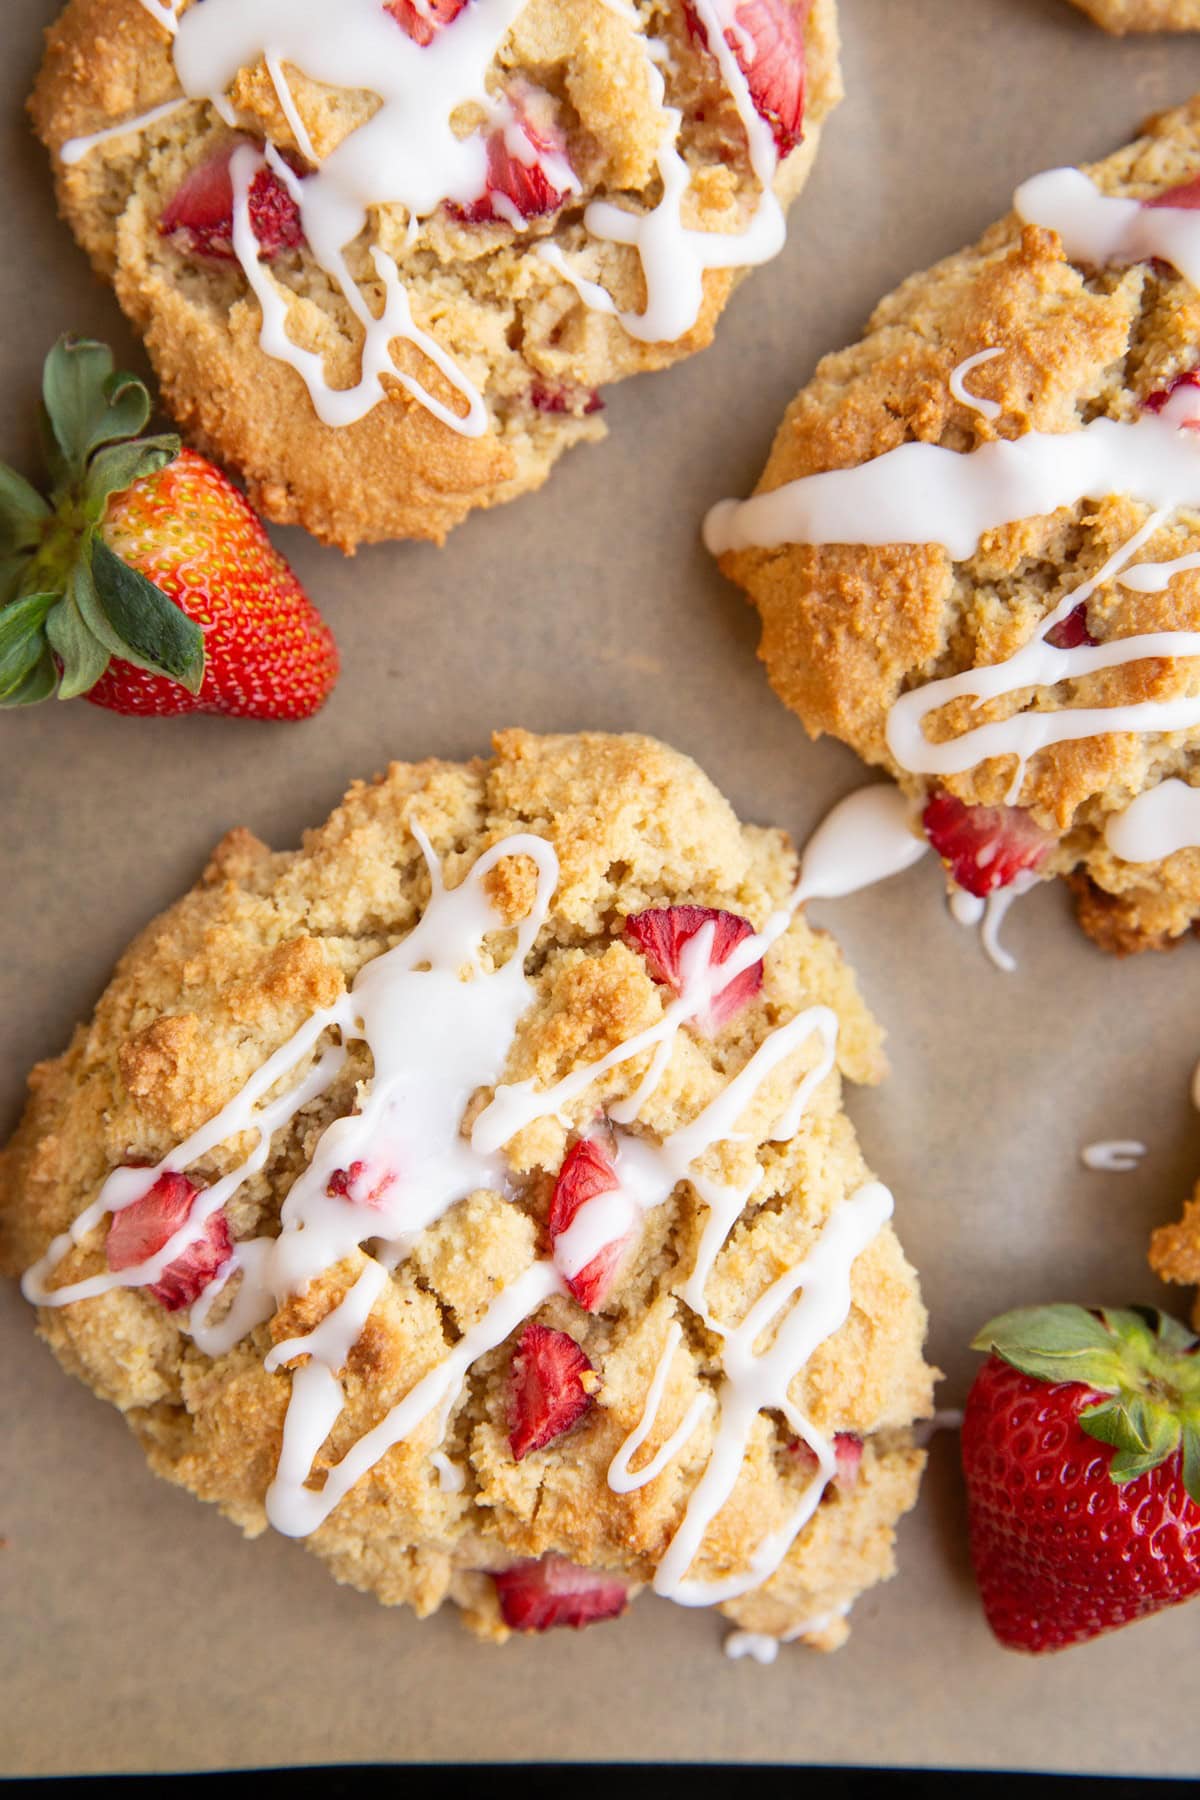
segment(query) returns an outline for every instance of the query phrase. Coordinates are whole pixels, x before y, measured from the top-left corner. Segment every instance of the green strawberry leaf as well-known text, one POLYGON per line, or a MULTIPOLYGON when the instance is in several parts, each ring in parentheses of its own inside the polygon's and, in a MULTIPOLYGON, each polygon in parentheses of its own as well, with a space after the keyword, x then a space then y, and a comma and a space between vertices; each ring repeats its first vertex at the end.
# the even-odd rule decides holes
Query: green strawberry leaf
POLYGON ((98 605, 124 648, 121 654, 130 662, 178 682, 193 694, 202 686, 205 667, 204 637, 200 627, 151 581, 115 554, 100 536, 94 536, 91 549, 91 568, 98 605))
POLYGON ((76 480, 81 476, 93 451, 102 445, 133 437, 145 427, 152 407, 146 387, 132 374, 114 371, 110 348, 93 340, 69 337, 61 338, 46 358, 43 375, 43 399, 51 449, 59 453, 53 459, 56 476, 68 471, 76 480))
POLYGON ((63 597, 46 617, 46 636, 60 664, 58 698, 66 700, 88 692, 105 672, 110 660, 110 651, 97 640, 82 618, 73 598, 69 595, 63 597))
POLYGON ((1182 1432, 1182 1444, 1181 1469, 1184 1486, 1191 1499, 1200 1506, 1200 1424, 1189 1422, 1184 1425, 1182 1432))
POLYGON ((46 645, 39 659, 23 680, 9 692, 0 695, 0 709, 37 704, 48 698, 54 691, 58 676, 56 663, 50 649, 46 645))
POLYGON ((0 702, 11 703, 11 698, 23 685, 37 666, 46 651, 45 622, 48 613, 60 596, 52 593, 38 593, 25 596, 0 610, 0 702))
POLYGON ((128 661, 136 661, 136 654, 114 628, 100 602, 92 572, 92 559, 94 552, 94 534, 89 533, 85 540, 82 550, 73 567, 69 578, 68 591, 84 623, 93 636, 110 654, 128 661))
POLYGON ((0 463, 0 544, 7 550, 33 550, 40 541, 45 522, 51 517, 51 510, 46 502, 24 478, 6 465, 0 463))
POLYGON ((126 490, 139 478, 156 473, 176 458, 182 442, 175 434, 168 435, 106 446, 96 451, 89 464, 83 490, 84 507, 87 517, 97 524, 103 519, 109 498, 126 490))
POLYGON ((1077 1382, 1113 1394, 1122 1386, 1122 1361, 1118 1344, 1101 1319, 1083 1307, 1069 1303, 1011 1310, 988 1323, 973 1339, 971 1348, 996 1354, 1025 1374, 1053 1383, 1077 1382))

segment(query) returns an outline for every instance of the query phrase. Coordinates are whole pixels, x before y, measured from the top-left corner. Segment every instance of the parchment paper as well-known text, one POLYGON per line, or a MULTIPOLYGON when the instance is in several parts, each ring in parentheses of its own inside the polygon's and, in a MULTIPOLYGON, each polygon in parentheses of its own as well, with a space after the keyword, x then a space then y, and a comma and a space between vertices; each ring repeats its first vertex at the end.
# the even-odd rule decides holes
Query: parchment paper
MULTIPOLYGON (((398 758, 475 753, 494 727, 646 729, 696 755, 744 816, 806 832, 863 774, 849 751, 808 742, 755 663, 756 620, 699 549, 696 526, 709 502, 752 485, 783 406, 823 352, 856 337, 871 306, 895 281, 976 236, 1031 171, 1116 148, 1146 115, 1200 88, 1200 39, 1110 41, 1060 0, 842 0, 848 100, 834 119, 783 257, 743 285, 704 358, 611 391, 607 445, 573 452, 540 495, 465 524, 445 548, 389 546, 346 561, 291 531, 278 537, 339 634, 345 674, 329 710, 308 726, 119 720, 81 703, 0 717, 5 796, 0 972, 0 1130, 15 1124, 28 1065, 60 1049, 134 931, 193 880, 219 833, 240 821, 279 847, 325 816, 347 782, 398 758)), ((717 1759, 992 1766, 1196 1774, 1200 1757, 1194 1664, 1200 1603, 1053 1659, 1004 1654, 987 1633, 966 1564, 956 1438, 940 1437, 919 1509, 901 1529, 899 1578, 859 1603, 848 1648, 829 1659, 793 1649, 768 1670, 722 1658, 722 1621, 645 1598, 617 1625, 484 1649, 446 1613, 425 1625, 338 1586, 298 1546, 270 1536, 248 1544, 212 1510, 151 1477, 120 1417, 58 1371, 15 1290, 0 1291, 0 1536, 0 1770, 15 1774, 396 1759, 717 1759)), ((1052 887, 1020 903, 1006 927, 1020 973, 1002 976, 946 914, 932 857, 889 886, 816 912, 839 933, 890 1036, 892 1080, 849 1101, 874 1166, 896 1190, 901 1237, 922 1273, 945 1406, 960 1404, 975 1360, 964 1348, 975 1326, 1006 1305, 1042 1299, 1154 1299, 1143 1253, 1151 1225, 1172 1215, 1200 1165, 1200 1122, 1188 1104, 1189 1073, 1200 1050, 1200 945, 1120 965, 1088 946, 1052 887), (1087 1174, 1077 1153, 1091 1138, 1128 1136, 1151 1146, 1136 1174, 1087 1174)), ((145 366, 112 301, 54 217, 49 174, 20 114, 55 0, 8 0, 0 20, 0 113, 8 235, 0 275, 0 454, 32 471, 36 385, 43 351, 62 329, 93 331, 145 366)))

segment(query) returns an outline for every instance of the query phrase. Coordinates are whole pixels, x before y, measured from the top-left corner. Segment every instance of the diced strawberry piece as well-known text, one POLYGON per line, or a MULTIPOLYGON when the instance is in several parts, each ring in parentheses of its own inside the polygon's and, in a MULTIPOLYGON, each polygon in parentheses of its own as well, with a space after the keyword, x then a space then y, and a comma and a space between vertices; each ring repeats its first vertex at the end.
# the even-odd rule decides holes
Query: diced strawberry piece
MULTIPOLYGON (((852 1491, 857 1482, 863 1451, 863 1441, 854 1433, 836 1433, 833 1441, 836 1469, 831 1481, 831 1486, 844 1493, 852 1491)), ((816 1456, 803 1440, 796 1440, 788 1446, 789 1452, 803 1469, 815 1471, 818 1465, 816 1456)))
MULTIPOLYGON (((159 223, 159 234, 173 238, 189 254, 222 261, 234 260, 233 235, 233 188, 230 166, 236 144, 231 144, 190 173, 165 208, 159 223)), ((248 192, 248 212, 262 259, 272 259, 303 244, 304 236, 299 207, 282 180, 269 168, 259 169, 248 192)))
MULTIPOLYGON (((601 1194, 617 1189, 619 1184, 614 1165, 601 1142, 589 1137, 577 1141, 566 1154, 555 1183, 548 1218, 548 1232, 553 1243, 568 1230, 581 1208, 601 1194)), ((597 1311, 607 1296, 629 1240, 626 1234, 606 1245, 576 1274, 563 1276, 573 1296, 586 1310, 597 1311)))
POLYGON ((531 1321, 524 1329, 513 1356, 511 1368, 510 1447, 515 1460, 520 1461, 529 1453, 542 1449, 573 1426, 590 1408, 594 1400, 583 1384, 583 1377, 594 1367, 572 1336, 531 1321))
MULTIPOLYGON (((714 927, 709 956, 711 966, 721 965, 754 929, 745 918, 727 911, 689 905, 643 911, 626 919, 623 935, 644 956, 654 979, 670 987, 677 996, 683 992, 682 953, 685 945, 710 921, 714 927)), ((757 995, 763 982, 763 965, 761 959, 737 974, 720 992, 698 1022, 705 1033, 715 1033, 757 995)))
POLYGON ((1085 645, 1095 645, 1099 641, 1090 632, 1087 619, 1086 603, 1080 603, 1056 626, 1046 635, 1045 642, 1058 649, 1067 650, 1085 645))
POLYGON ((614 1577, 579 1567, 560 1557, 549 1556, 539 1561, 526 1561, 492 1575, 505 1623, 512 1629, 525 1632, 540 1632, 560 1625, 575 1628, 620 1616, 629 1604, 625 1585, 614 1577))
POLYGON ((513 212, 523 222, 555 212, 563 203, 567 193, 553 185, 536 153, 552 153, 560 158, 565 158, 565 147, 541 134, 528 119, 521 118, 515 122, 536 154, 528 161, 510 150, 504 128, 495 129, 487 137, 487 170, 485 192, 467 207, 452 203, 448 209, 454 217, 470 224, 498 222, 514 225, 513 212))
POLYGON ((369 1187, 365 1185, 372 1172, 365 1161, 357 1159, 346 1168, 335 1169, 327 1182, 326 1192, 329 1196, 346 1198, 354 1204, 379 1207, 383 1204, 385 1196, 397 1179, 394 1172, 386 1171, 369 1187))
POLYGON ((1188 370, 1177 375, 1163 388, 1152 392, 1143 403, 1144 410, 1157 414, 1163 410, 1173 396, 1180 388, 1185 386, 1200 387, 1200 370, 1188 370))
MULTIPOLYGON (((802 140, 805 99, 806 53, 803 31, 810 0, 740 0, 733 10, 733 22, 724 32, 726 42, 733 51, 757 112, 771 127, 779 155, 784 158, 802 140)), ((685 8, 692 35, 707 43, 707 30, 692 6, 685 0, 685 8)))
MULTIPOLYGON (((583 390, 569 388, 563 385, 550 386, 535 380, 530 390, 530 402, 535 410, 549 414, 563 414, 574 410, 572 399, 583 390)), ((583 415, 590 415, 602 410, 605 404, 598 391, 592 390, 588 395, 582 408, 583 415)))
POLYGON ((969 806, 946 791, 935 793, 925 808, 922 823, 930 843, 945 863, 958 886, 981 898, 1012 883, 1020 873, 1037 868, 1052 848, 1053 841, 1024 808, 1005 806, 969 806))
POLYGON ((1149 209, 1168 208, 1190 210, 1200 210, 1200 174, 1142 203, 1149 209))
MULTIPOLYGON (((105 1242, 108 1265, 114 1272, 130 1268, 156 1255, 185 1223, 200 1189, 182 1174, 168 1172, 161 1175, 144 1196, 113 1215, 105 1242)), ((219 1209, 205 1220, 204 1234, 170 1263, 148 1290, 168 1311, 175 1311, 192 1304, 232 1254, 232 1242, 224 1212, 219 1209)))
POLYGON ((427 47, 440 29, 453 22, 464 9, 469 0, 423 0, 423 4, 414 4, 414 0, 383 0, 385 10, 420 47, 427 47))

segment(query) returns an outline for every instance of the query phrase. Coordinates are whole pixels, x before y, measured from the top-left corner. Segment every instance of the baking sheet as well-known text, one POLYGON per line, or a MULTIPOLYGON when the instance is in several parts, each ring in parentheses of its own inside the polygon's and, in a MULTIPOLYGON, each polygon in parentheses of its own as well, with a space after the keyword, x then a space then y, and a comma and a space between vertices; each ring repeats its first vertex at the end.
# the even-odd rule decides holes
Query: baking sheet
MULTIPOLYGON (((847 750, 812 744, 770 692, 755 659, 755 619, 700 551, 696 526, 707 503, 753 484, 782 407, 821 353, 856 336, 874 300, 898 279, 977 235, 1029 172, 1117 147, 1147 114, 1200 89, 1200 40, 1107 40, 1062 0, 842 0, 848 99, 834 119, 783 257, 743 285, 705 358, 611 392, 607 445, 573 452, 541 494, 459 528, 446 549, 391 545, 345 560, 290 531, 277 535, 340 637, 345 675, 328 711, 307 726, 121 720, 79 703, 0 719, 6 802, 0 942, 0 1131, 15 1123, 28 1064, 60 1049, 134 931, 192 881, 220 832, 239 821, 280 847, 325 815, 349 780, 397 758, 475 753, 493 727, 645 729, 696 755, 744 816, 806 832, 863 775, 847 750)), ((899 1577, 858 1604, 849 1647, 829 1659, 794 1649, 768 1670, 722 1658, 723 1621, 645 1597, 615 1626, 482 1648, 446 1613, 424 1625, 335 1584, 299 1546, 271 1536, 250 1545, 212 1511, 150 1476, 118 1416, 64 1376, 33 1336, 30 1310, 9 1286, 0 1291, 0 1537, 0 1771, 16 1774, 382 1760, 740 1759, 1190 1773, 1200 1770, 1200 1720, 1193 1671, 1200 1605, 1036 1663, 999 1651, 986 1631, 966 1564, 955 1438, 938 1438, 920 1508, 901 1528, 899 1577)), ((1044 1299, 1153 1300, 1144 1243, 1200 1170, 1200 1125, 1187 1096, 1199 1044, 1200 946, 1119 966, 1077 934, 1059 889, 1041 889, 1014 909, 1006 929, 1020 972, 1002 976, 946 913, 930 859, 885 888, 813 912, 839 933, 890 1036, 892 1080, 849 1101, 871 1161, 897 1193, 900 1234, 922 1273, 944 1406, 960 1404, 975 1360, 964 1347, 977 1324, 1008 1305, 1044 1299), (1091 1139, 1127 1136, 1151 1146, 1135 1174, 1087 1174, 1077 1153, 1091 1139)), ((0 275, 0 455, 33 469, 36 382, 44 348, 65 328, 102 334, 137 368, 142 354, 54 216, 48 172, 19 112, 55 0, 7 0, 0 23, 0 117, 9 233, 0 275)))

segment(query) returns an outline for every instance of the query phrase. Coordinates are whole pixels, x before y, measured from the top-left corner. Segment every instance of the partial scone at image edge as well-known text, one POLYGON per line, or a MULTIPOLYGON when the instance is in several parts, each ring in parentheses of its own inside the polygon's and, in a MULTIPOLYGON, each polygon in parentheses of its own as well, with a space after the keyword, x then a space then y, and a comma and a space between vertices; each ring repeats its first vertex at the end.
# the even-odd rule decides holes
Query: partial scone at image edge
POLYGON ((603 388, 703 349, 739 276, 783 248, 784 210, 805 183, 825 119, 841 97, 835 0, 764 0, 752 10, 761 43, 732 31, 733 0, 442 0, 429 17, 403 0, 346 0, 331 40, 327 21, 301 5, 268 59, 255 0, 184 0, 175 37, 142 0, 72 0, 53 27, 30 107, 37 132, 52 153, 60 211, 144 339, 170 411, 197 445, 241 474, 259 512, 345 548, 392 537, 440 540, 469 513, 537 489, 564 448, 603 436, 603 388))
POLYGON ((895 1523, 914 1503, 924 1458, 911 1427, 933 1407, 918 1283, 892 1231, 892 1196, 868 1171, 841 1101, 841 1078, 872 1083, 884 1073, 881 1035, 833 941, 792 905, 797 857, 783 832, 744 825, 692 761, 647 738, 505 732, 488 760, 397 764, 347 799, 295 852, 273 853, 244 830, 223 839, 197 887, 142 932, 64 1055, 33 1070, 27 1113, 0 1161, 0 1259, 38 1308, 39 1328, 64 1367, 121 1410, 155 1471, 211 1502, 251 1536, 272 1524, 317 1552, 338 1579, 427 1616, 449 1598, 484 1638, 614 1617, 643 1585, 689 1606, 713 1605, 772 1653, 780 1639, 836 1648, 857 1594, 893 1573, 895 1523))
POLYGON ((928 837, 972 903, 1056 875, 1072 882, 1081 924, 1100 946, 1118 953, 1171 946, 1200 921, 1200 161, 1200 99, 1150 120, 1139 139, 1085 171, 1051 170, 1021 185, 1015 210, 968 249, 909 279, 876 307, 861 343, 826 357, 786 411, 753 498, 712 509, 705 537, 762 615, 761 655, 775 690, 814 736, 830 733, 891 774, 923 810, 928 837))

